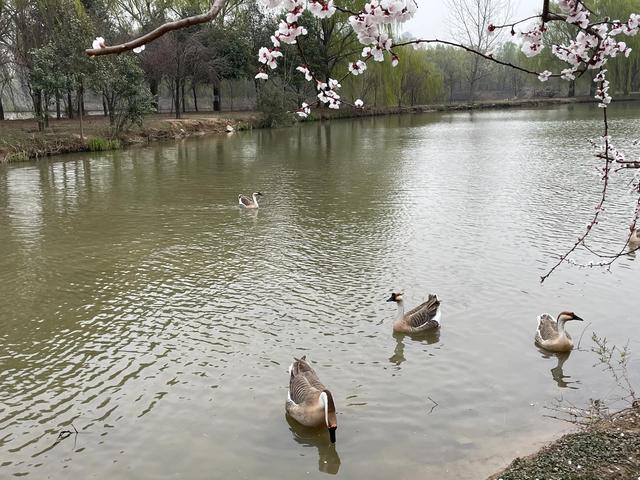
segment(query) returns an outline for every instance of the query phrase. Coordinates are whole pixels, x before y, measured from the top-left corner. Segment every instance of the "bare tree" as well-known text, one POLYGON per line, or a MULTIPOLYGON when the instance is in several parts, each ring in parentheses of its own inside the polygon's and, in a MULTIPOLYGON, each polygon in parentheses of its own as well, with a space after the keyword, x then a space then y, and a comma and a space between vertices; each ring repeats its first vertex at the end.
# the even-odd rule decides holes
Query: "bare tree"
MULTIPOLYGON (((490 32, 489 25, 501 25, 506 23, 511 15, 511 0, 446 0, 450 12, 449 17, 452 33, 455 39, 463 45, 477 52, 488 55, 500 44, 500 32, 490 32)), ((477 55, 468 55, 469 64, 466 74, 468 84, 469 100, 473 100, 477 83, 485 74, 483 59, 477 55)))

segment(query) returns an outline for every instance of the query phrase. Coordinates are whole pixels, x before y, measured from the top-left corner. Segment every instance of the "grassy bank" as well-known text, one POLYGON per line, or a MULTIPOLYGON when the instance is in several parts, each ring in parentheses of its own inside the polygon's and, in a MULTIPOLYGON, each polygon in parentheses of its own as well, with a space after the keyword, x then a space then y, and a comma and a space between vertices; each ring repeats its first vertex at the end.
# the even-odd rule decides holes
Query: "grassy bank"
POLYGON ((142 128, 134 128, 114 139, 110 138, 108 119, 103 116, 93 116, 85 117, 83 122, 84 138, 80 136, 80 124, 78 119, 50 119, 49 126, 45 132, 38 132, 36 120, 10 120, 0 121, 0 163, 22 161, 60 154, 73 152, 111 150, 134 144, 144 144, 156 140, 187 137, 215 133, 226 133, 228 125, 236 129, 255 123, 257 114, 252 112, 224 112, 226 113, 186 114, 179 121, 166 114, 155 114, 146 116, 142 128))
POLYGON ((599 420, 593 425, 579 432, 566 435, 526 458, 517 458, 504 470, 492 476, 489 480, 635 480, 640 478, 640 405, 599 420))
MULTIPOLYGON (((10 120, 0 121, 0 163, 7 162, 24 161, 64 153, 115 149, 134 144, 145 144, 155 140, 187 137, 208 134, 217 134, 226 133, 228 125, 235 129, 254 128, 263 124, 260 114, 256 112, 231 112, 209 113, 188 113, 178 121, 168 114, 156 114, 145 116, 143 128, 135 128, 116 139, 109 139, 109 127, 107 118, 103 116, 91 116, 84 119, 84 139, 80 134, 80 122, 76 119, 51 119, 49 128, 44 132, 38 132, 36 120, 10 120)), ((579 98, 562 98, 482 101, 471 103, 463 103, 402 107, 368 108, 361 110, 345 108, 338 110, 314 110, 312 115, 307 121, 399 114, 517 108, 530 108, 579 103, 593 103, 593 99, 586 97, 579 98)), ((637 100, 637 97, 620 98, 619 101, 637 100)))

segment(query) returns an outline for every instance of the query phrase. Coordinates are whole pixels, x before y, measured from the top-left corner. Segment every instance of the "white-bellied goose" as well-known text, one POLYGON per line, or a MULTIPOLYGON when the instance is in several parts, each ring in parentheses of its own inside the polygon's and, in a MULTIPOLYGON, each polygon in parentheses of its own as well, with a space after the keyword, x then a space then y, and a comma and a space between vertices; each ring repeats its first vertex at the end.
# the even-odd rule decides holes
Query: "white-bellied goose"
POLYGON ((335 444, 336 438, 337 420, 335 406, 331 392, 321 383, 316 373, 306 361, 306 355, 299 359, 295 359, 289 368, 290 378, 288 395, 285 407, 287 414, 304 426, 313 427, 324 426, 328 429, 331 442, 335 444))
POLYGON ((573 346, 573 342, 570 336, 565 329, 565 324, 567 321, 576 320, 582 321, 583 319, 571 312, 565 311, 560 313, 556 319, 546 313, 542 314, 537 317, 538 324, 535 336, 535 342, 539 347, 552 352, 566 352, 572 350, 573 346))
POLYGON ((242 194, 238 195, 239 206, 244 208, 251 209, 255 209, 259 208, 257 197, 263 195, 259 192, 255 192, 252 194, 253 200, 250 199, 246 196, 242 194))
POLYGON ((393 331, 400 333, 418 333, 427 331, 431 331, 440 327, 441 323, 441 315, 440 302, 436 294, 429 294, 428 300, 405 314, 404 307, 403 293, 392 293, 390 298, 386 301, 391 302, 396 302, 398 306, 398 312, 397 317, 393 324, 393 331))

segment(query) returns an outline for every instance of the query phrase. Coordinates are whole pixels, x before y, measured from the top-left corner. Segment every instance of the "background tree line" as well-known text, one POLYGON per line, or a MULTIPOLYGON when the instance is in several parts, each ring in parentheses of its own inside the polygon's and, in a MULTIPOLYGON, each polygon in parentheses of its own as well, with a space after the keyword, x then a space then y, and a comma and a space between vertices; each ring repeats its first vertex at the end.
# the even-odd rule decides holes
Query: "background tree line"
MULTIPOLYGON (((81 118, 87 111, 87 97, 100 104, 102 112, 108 118, 114 135, 131 124, 141 122, 144 114, 159 110, 171 110, 178 118, 183 112, 239 108, 230 101, 239 96, 251 98, 240 107, 276 112, 294 109, 303 101, 313 100, 316 90, 294 69, 307 62, 315 73, 326 78, 343 78, 348 72, 348 61, 358 59, 361 47, 347 21, 348 14, 339 12, 329 19, 314 19, 306 12, 305 24, 310 26, 303 49, 283 48, 283 67, 271 73, 268 83, 254 79, 258 66, 256 54, 260 46, 268 45, 279 20, 262 9, 255 0, 230 0, 221 15, 212 23, 173 32, 147 46, 143 53, 89 58, 82 52, 98 35, 115 44, 167 21, 206 10, 208 4, 198 0, 0 0, 0 119, 5 119, 6 105, 13 109, 26 99, 40 129, 46 129, 51 117, 81 118)), ((369 62, 365 75, 345 77, 341 94, 347 99, 361 98, 369 107, 406 106, 441 102, 522 97, 586 95, 593 92, 594 84, 589 74, 571 83, 556 79, 542 84, 534 77, 485 60, 455 47, 432 46, 424 49, 401 51, 399 64, 369 62)), ((485 26, 503 20, 498 17, 508 10, 505 0, 448 0, 455 19, 452 34, 460 43, 503 60, 533 69, 558 71, 564 67, 546 47, 543 55, 530 59, 521 52, 515 38, 493 37, 485 26), (473 17, 456 15, 460 8, 484 13, 473 17)), ((629 59, 615 59, 609 66, 614 92, 628 94, 639 89, 640 38, 629 38, 628 42, 634 50, 629 59)), ((589 5, 598 12, 618 19, 640 9, 640 0, 595 0, 589 5)), ((549 42, 567 42, 573 33, 570 25, 557 22, 549 25, 549 42)), ((362 0, 352 0, 354 10, 361 7, 362 0)))

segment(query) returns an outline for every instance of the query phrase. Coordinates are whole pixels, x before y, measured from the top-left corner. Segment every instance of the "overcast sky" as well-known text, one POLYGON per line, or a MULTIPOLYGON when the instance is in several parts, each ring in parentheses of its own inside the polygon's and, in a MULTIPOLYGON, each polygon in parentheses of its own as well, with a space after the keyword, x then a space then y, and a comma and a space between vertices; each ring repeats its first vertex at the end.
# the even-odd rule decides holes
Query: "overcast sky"
MULTIPOLYGON (((418 11, 415 17, 411 21, 407 23, 404 30, 417 37, 426 38, 432 38, 436 37, 444 39, 450 39, 451 38, 446 5, 446 0, 417 0, 418 6, 418 11)), ((521 19, 539 13, 542 6, 542 0, 512 0, 512 8, 514 12, 513 19, 521 19)))

